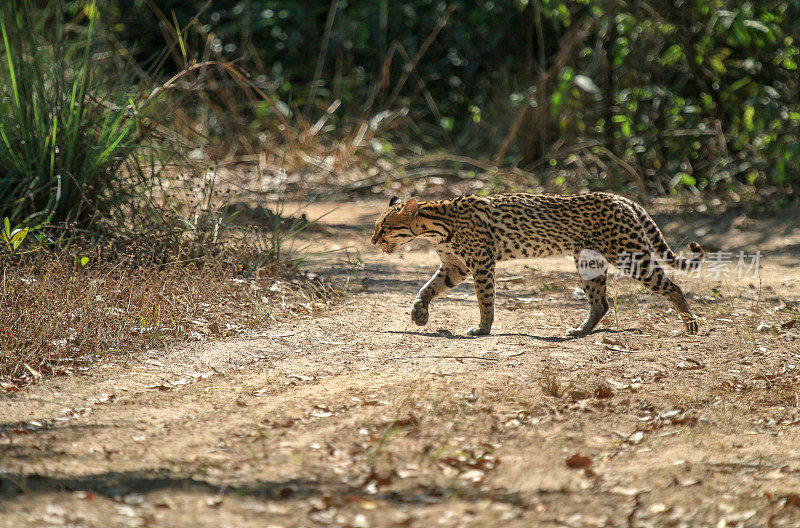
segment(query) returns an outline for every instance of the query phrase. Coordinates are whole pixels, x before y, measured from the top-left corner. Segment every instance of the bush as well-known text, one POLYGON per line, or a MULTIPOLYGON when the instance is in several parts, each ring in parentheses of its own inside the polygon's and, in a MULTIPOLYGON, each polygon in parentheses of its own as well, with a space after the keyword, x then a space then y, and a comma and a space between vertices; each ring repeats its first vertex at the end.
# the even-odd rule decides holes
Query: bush
POLYGON ((0 217, 8 217, 18 223, 68 222, 87 227, 142 191, 150 178, 130 163, 142 146, 145 130, 142 126, 142 107, 136 102, 135 79, 131 75, 109 82, 108 72, 99 70, 106 66, 95 56, 97 8, 91 3, 71 24, 65 24, 63 8, 51 4, 43 9, 35 9, 31 0, 10 0, 0 8, 0 25, 3 41, 0 75, 0 207, 0 217))

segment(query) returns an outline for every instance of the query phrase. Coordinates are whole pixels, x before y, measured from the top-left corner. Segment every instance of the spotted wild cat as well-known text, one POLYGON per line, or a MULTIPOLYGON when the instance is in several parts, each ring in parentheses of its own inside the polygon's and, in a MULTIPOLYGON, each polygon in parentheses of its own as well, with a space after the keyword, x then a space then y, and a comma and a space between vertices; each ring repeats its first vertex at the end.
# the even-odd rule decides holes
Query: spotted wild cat
MULTIPOLYGON (((417 237, 432 241, 442 263, 433 276, 420 290, 413 302, 411 316, 414 323, 424 325, 428 322, 429 306, 432 299, 462 282, 469 273, 473 275, 480 311, 480 325, 467 329, 467 335, 489 335, 494 319, 495 263, 512 258, 540 257, 565 253, 574 254, 577 263, 582 250, 592 250, 616 265, 621 255, 637 255, 640 260, 630 269, 631 275, 655 292, 669 299, 683 320, 688 333, 697 333, 698 326, 680 288, 669 279, 653 256, 657 256, 673 266, 684 269, 697 263, 705 254, 696 241, 691 244, 693 255, 690 260, 679 257, 670 248, 656 224, 642 206, 624 197, 606 193, 591 193, 575 195, 542 195, 518 193, 485 196, 464 196, 446 200, 421 202, 412 197, 404 203, 397 197, 392 198, 388 208, 376 221, 372 242, 388 253, 417 237)), ((594 277, 580 276, 590 307, 589 313, 581 325, 567 330, 567 336, 584 336, 593 330, 609 308, 606 293, 607 269, 600 269, 594 277)))

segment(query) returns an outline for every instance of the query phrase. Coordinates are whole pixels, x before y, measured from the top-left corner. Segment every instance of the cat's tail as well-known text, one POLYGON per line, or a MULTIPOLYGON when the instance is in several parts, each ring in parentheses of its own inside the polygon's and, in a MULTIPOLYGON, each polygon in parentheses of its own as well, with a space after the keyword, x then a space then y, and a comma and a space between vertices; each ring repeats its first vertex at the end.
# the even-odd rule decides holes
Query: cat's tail
POLYGON ((665 261, 672 266, 680 270, 688 270, 694 267, 705 258, 705 252, 698 242, 692 241, 689 246, 693 254, 689 258, 685 258, 676 254, 670 247, 656 223, 643 207, 638 203, 631 201, 637 216, 641 223, 645 234, 654 252, 656 257, 665 261))

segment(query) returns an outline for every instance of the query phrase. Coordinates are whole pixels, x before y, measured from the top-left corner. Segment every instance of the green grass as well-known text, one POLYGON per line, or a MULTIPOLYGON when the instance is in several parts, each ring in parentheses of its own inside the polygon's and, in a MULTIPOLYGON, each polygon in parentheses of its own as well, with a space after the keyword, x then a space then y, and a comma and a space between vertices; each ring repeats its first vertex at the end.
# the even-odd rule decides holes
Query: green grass
POLYGON ((0 8, 0 30, 3 42, 0 64, 0 191, 0 217, 9 217, 14 223, 33 224, 70 222, 87 228, 140 192, 147 178, 130 163, 132 156, 142 147, 146 130, 142 127, 143 109, 136 101, 135 79, 128 75, 110 81, 107 63, 99 59, 95 22, 98 10, 93 3, 86 5, 82 16, 67 24, 62 5, 50 3, 43 9, 35 9, 32 0, 10 0, 0 8))

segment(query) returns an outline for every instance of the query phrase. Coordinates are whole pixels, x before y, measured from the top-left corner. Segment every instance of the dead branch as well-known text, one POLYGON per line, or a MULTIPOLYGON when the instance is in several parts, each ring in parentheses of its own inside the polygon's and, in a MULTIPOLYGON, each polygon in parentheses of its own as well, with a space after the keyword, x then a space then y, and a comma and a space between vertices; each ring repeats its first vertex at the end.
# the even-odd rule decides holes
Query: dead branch
MULTIPOLYGON (((563 69, 576 47, 582 44, 595 22, 591 18, 579 28, 575 27, 565 37, 557 54, 553 65, 547 71, 542 71, 537 82, 537 90, 526 99, 511 128, 495 157, 498 162, 504 158, 509 147, 516 137, 523 122, 533 107, 529 104, 535 99, 538 100, 545 91, 547 82, 563 69)), ((531 121, 536 122, 540 114, 549 111, 545 100, 540 100, 537 109, 537 115, 531 121)))

